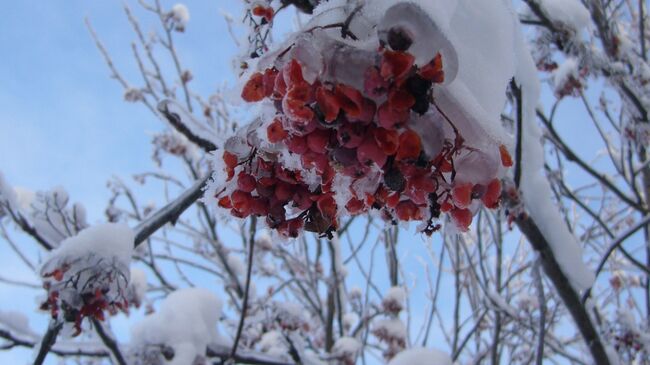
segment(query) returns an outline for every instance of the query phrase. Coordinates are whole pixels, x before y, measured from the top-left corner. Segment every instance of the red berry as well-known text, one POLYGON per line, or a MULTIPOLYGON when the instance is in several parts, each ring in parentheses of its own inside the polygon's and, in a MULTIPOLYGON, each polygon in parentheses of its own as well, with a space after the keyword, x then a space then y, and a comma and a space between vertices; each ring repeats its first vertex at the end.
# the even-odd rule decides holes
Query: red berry
POLYGON ((413 55, 403 52, 386 50, 383 55, 380 68, 380 73, 383 78, 387 80, 392 78, 398 81, 402 80, 408 74, 412 67, 415 60, 413 55))
POLYGON ((300 172, 298 171, 294 171, 282 168, 278 163, 275 168, 275 177, 279 180, 283 181, 290 184, 297 184, 301 179, 300 172))
POLYGON ((317 153, 309 151, 301 156, 301 160, 302 164, 305 168, 315 168, 318 173, 323 174, 326 170, 329 164, 327 155, 317 153))
POLYGON ((398 203, 395 209, 395 212, 398 218, 403 221, 416 220, 421 219, 421 215, 419 209, 416 204, 409 200, 405 200, 398 203))
POLYGON ((238 160, 237 156, 227 151, 225 151, 222 157, 223 160, 226 165, 226 171, 228 175, 228 179, 226 180, 230 181, 234 176, 234 170, 235 168, 238 164, 238 160))
POLYGON ((257 197, 252 199, 251 206, 251 214, 253 214, 257 216, 266 216, 269 212, 269 201, 267 198, 257 197))
POLYGON ((296 154, 304 154, 308 149, 307 140, 305 137, 299 136, 291 136, 286 142, 289 151, 296 154))
POLYGON ((361 178, 367 175, 370 169, 366 166, 358 163, 348 166, 346 166, 343 170, 343 174, 351 177, 357 179, 361 178))
POLYGON ((255 102, 260 101, 265 98, 264 79, 264 75, 258 72, 253 74, 243 88, 241 96, 245 101, 250 102, 255 102))
POLYGON ((274 11, 272 7, 266 7, 261 5, 257 5, 252 9, 252 13, 253 15, 262 17, 268 22, 269 22, 273 19, 274 11))
POLYGON ((263 79, 264 97, 271 97, 273 94, 275 86, 275 82, 278 75, 279 71, 273 67, 274 68, 269 68, 265 70, 263 75, 263 79))
POLYGON ((396 192, 387 196, 386 201, 386 205, 391 208, 396 208, 400 201, 400 193, 396 192))
POLYGON ((323 87, 319 87, 316 92, 316 99, 319 109, 323 114, 325 122, 333 122, 338 117, 340 109, 339 99, 335 95, 334 93, 328 90, 323 87))
POLYGON ((506 146, 504 145, 500 145, 499 149, 502 165, 505 167, 509 167, 513 166, 513 161, 511 156, 506 146))
POLYGON ((470 210, 466 209, 453 209, 451 212, 451 216, 453 221, 459 230, 465 232, 469 230, 469 227, 472 221, 472 214, 470 210))
POLYGON ((500 202, 501 196, 501 183, 499 179, 494 179, 488 184, 487 189, 485 193, 482 198, 484 205, 488 208, 493 209, 498 208, 500 202))
POLYGON ((392 155, 396 153, 398 148, 399 142, 399 136, 396 130, 390 130, 383 128, 377 128, 373 130, 373 135, 376 142, 379 148, 387 155, 392 155))
POLYGON ((341 107, 345 112, 348 117, 353 119, 361 116, 363 106, 364 102, 364 98, 362 94, 357 90, 353 88, 343 84, 338 84, 335 89, 335 93, 341 107))
POLYGON ((278 143, 284 140, 288 135, 287 131, 284 128, 280 119, 276 118, 267 128, 267 135, 269 142, 274 143, 278 143))
POLYGON ((363 142, 364 138, 365 128, 358 124, 344 123, 337 131, 337 138, 341 146, 348 148, 356 148, 363 142))
POLYGON ((289 87, 305 83, 303 76, 301 65, 295 59, 291 59, 285 66, 283 69, 283 75, 285 84, 289 87))
POLYGON ((372 136, 368 136, 357 149, 357 158, 361 164, 368 166, 373 162, 375 163, 381 168, 386 162, 387 156, 377 144, 375 140, 372 136))
POLYGON ((304 210, 309 209, 312 205, 311 195, 306 187, 302 186, 296 188, 292 199, 294 203, 294 206, 298 207, 299 209, 304 210))
POLYGON ((415 97, 407 91, 403 89, 392 90, 389 94, 388 99, 388 103, 391 108, 397 110, 409 110, 415 103, 415 97))
POLYGON ((237 166, 238 162, 238 160, 237 156, 232 153, 225 151, 223 154, 223 159, 225 163, 228 168, 233 169, 237 166))
POLYGON ((445 213, 450 211, 453 209, 453 205, 447 201, 446 201, 441 204, 441 209, 440 207, 441 212, 445 213))
MULTIPOLYGON (((258 180, 256 187, 256 191, 259 196, 262 197, 271 198, 269 197, 274 197, 275 189, 275 183, 270 183, 272 184, 267 183, 263 184, 258 180)), ((277 181, 274 179, 269 177, 265 177, 261 179, 277 181)))
POLYGON ((410 113, 408 109, 397 109, 391 108, 388 102, 382 104, 377 111, 378 117, 378 124, 382 127, 388 129, 393 129, 396 125, 400 125, 405 123, 408 119, 410 113))
POLYGON ((459 208, 465 208, 469 206, 471 202, 472 188, 474 187, 469 182, 464 184, 460 184, 453 187, 452 192, 452 197, 454 205, 459 208))
POLYGON ((365 72, 364 77, 364 92, 370 97, 374 98, 378 98, 382 96, 388 91, 389 83, 381 77, 379 70, 377 67, 372 66, 365 72))
POLYGON ((415 132, 411 130, 407 130, 399 136, 399 146, 396 157, 396 160, 414 160, 419 158, 422 149, 421 145, 421 141, 419 135, 415 132))
POLYGON ((437 83, 443 83, 445 78, 443 67, 442 56, 439 52, 430 62, 422 67, 418 72, 423 79, 437 83))
POLYGON ((237 190, 232 193, 231 197, 231 201, 233 209, 234 210, 245 216, 249 215, 252 203, 252 196, 248 193, 243 191, 237 190))
POLYGON ((286 221, 282 222, 278 227, 278 232, 285 237, 289 237, 294 238, 298 237, 304 225, 304 221, 300 218, 296 218, 286 221))
POLYGON ((222 208, 229 209, 233 208, 232 207, 232 206, 230 198, 231 197, 225 196, 218 200, 218 206, 222 208))
POLYGON ((428 176, 424 175, 420 175, 409 180, 408 183, 406 192, 410 199, 417 204, 427 204, 429 194, 436 190, 436 184, 432 178, 428 176))
POLYGON ((364 211, 365 209, 365 205, 364 201, 357 198, 356 197, 352 197, 348 202, 346 205, 346 208, 349 213, 353 215, 358 214, 364 211))
POLYGON ((282 73, 280 73, 276 76, 275 80, 273 92, 272 97, 272 99, 277 100, 282 100, 287 90, 287 86, 285 82, 284 77, 282 73))
POLYGON ((330 136, 330 132, 327 130, 316 130, 311 133, 307 135, 307 144, 309 149, 314 152, 321 154, 325 154, 327 151, 327 147, 329 143, 330 136))
POLYGON ((255 190, 256 186, 256 181, 254 177, 253 176, 242 171, 238 174, 237 181, 238 189, 247 193, 250 193, 255 190))
POLYGON ((337 210, 337 206, 335 200, 331 194, 326 194, 319 197, 317 201, 317 207, 323 216, 333 221, 336 216, 337 210))
POLYGON ((274 195, 278 201, 282 202, 286 202, 293 196, 294 192, 294 185, 281 181, 278 181, 275 187, 275 190, 274 195))
POLYGON ((310 107, 306 105, 311 101, 311 91, 309 86, 305 84, 300 84, 289 88, 282 101, 282 107, 283 111, 288 118, 295 121, 306 123, 310 121, 314 118, 314 114, 310 107))

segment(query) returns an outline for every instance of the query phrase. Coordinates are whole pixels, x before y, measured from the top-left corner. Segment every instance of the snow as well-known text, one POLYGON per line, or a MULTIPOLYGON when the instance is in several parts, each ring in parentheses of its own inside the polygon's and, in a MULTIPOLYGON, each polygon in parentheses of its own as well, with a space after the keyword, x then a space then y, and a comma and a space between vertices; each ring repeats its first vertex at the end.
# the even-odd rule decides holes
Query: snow
POLYGON ((208 344, 215 342, 219 342, 220 338, 217 331, 217 324, 221 315, 222 303, 213 293, 206 289, 196 288, 180 289, 170 294, 163 302, 159 310, 153 314, 146 317, 131 328, 133 350, 144 349, 148 346, 163 345, 171 347, 174 351, 174 356, 172 360, 164 363, 170 365, 181 365, 192 364, 197 357, 205 354, 208 344))
POLYGON ((145 297, 148 286, 147 281, 146 273, 142 270, 138 268, 131 268, 130 272, 129 291, 129 302, 132 302, 138 306, 141 304, 145 297))
POLYGON ((190 19, 190 14, 187 6, 181 3, 176 3, 172 8, 170 14, 171 19, 175 22, 175 29, 182 32, 185 28, 190 19))
POLYGON ((232 269, 235 274, 239 276, 243 276, 246 272, 246 268, 243 262, 238 255, 231 253, 229 253, 226 260, 227 261, 227 265, 232 269))
POLYGON ((391 318, 387 319, 378 320, 373 327, 373 334, 380 338, 385 339, 390 342, 396 340, 405 340, 407 335, 407 330, 405 324, 398 318, 391 318))
POLYGON ((580 77, 579 63, 578 59, 571 57, 565 60, 553 73, 553 79, 554 91, 556 95, 562 95, 563 91, 567 89, 567 84, 573 80, 578 80, 580 77))
POLYGON ((545 14, 546 14, 555 22, 559 22, 575 31, 579 31, 587 27, 590 22, 590 14, 586 7, 578 0, 540 0, 539 2, 545 14))
POLYGON ((120 223, 105 223, 92 226, 81 231, 78 235, 68 238, 61 242, 61 246, 50 252, 49 258, 47 259, 43 269, 49 268, 52 262, 64 262, 88 255, 114 259, 127 268, 129 266, 134 245, 135 234, 126 224, 120 223))
POLYGON ((391 287, 384 296, 382 302, 382 306, 387 310, 391 312, 397 312, 401 311, 404 307, 405 302, 406 298, 406 290, 402 287, 391 287))
POLYGON ((452 365, 452 361, 449 355, 437 350, 426 348, 411 348, 397 354, 387 365, 452 365))
POLYGON ((125 224, 106 223, 90 227, 73 236, 62 241, 60 246, 50 252, 40 270, 44 287, 48 292, 48 300, 44 302, 43 308, 48 310, 59 320, 64 321, 63 335, 72 335, 79 332, 81 322, 86 315, 101 319, 103 310, 114 311, 125 309, 128 302, 130 273, 129 268, 134 242, 134 232, 125 224), (99 299, 102 303, 98 312, 95 308, 99 299))
POLYGON ((361 343, 357 339, 350 337, 341 337, 335 342, 332 349, 332 353, 337 356, 353 357, 357 354, 361 347, 361 343))
POLYGON ((69 194, 61 187, 55 187, 48 191, 40 191, 36 192, 20 187, 12 187, 3 177, 0 172, 0 212, 4 211, 1 205, 6 205, 11 211, 24 217, 29 224, 51 245, 56 246, 65 238, 75 234, 79 228, 83 228, 87 226, 85 209, 82 204, 76 203, 69 207, 69 194))
POLYGON ((256 235, 255 244, 257 248, 263 251, 270 251, 273 247, 273 241, 271 237, 271 236, 267 230, 261 230, 256 233, 256 235))
POLYGON ((16 197, 14 191, 5 179, 3 174, 0 171, 0 198, 5 202, 11 207, 16 207, 16 197))
POLYGON ((279 322, 283 328, 298 329, 302 328, 308 322, 306 309, 301 304, 294 302, 274 302, 274 316, 279 322))
POLYGON ((286 357, 289 349, 285 340, 281 332, 273 330, 263 334, 259 344, 261 351, 271 356, 282 358, 286 357))
POLYGON ((496 306, 499 310, 503 311, 513 318, 513 319, 517 319, 518 317, 516 309, 509 305, 503 297, 493 289, 489 288, 486 292, 487 295, 492 304, 496 306))
POLYGON ((529 50, 519 30, 519 35, 516 40, 516 55, 518 61, 515 78, 517 83, 521 85, 523 101, 522 160, 522 173, 520 186, 523 202, 531 218, 535 222, 547 241, 562 271, 566 275, 575 291, 579 293, 591 287, 595 279, 593 272, 584 264, 582 257, 582 250, 576 238, 571 234, 558 209, 551 200, 552 194, 548 179, 543 175, 544 153, 541 143, 541 133, 536 120, 536 109, 540 94, 540 88, 537 76, 537 71, 529 50))
POLYGON ((24 335, 35 338, 38 338, 39 335, 33 331, 29 325, 29 319, 22 313, 14 311, 6 311, 0 310, 0 329, 8 330, 11 333, 18 335, 24 335))

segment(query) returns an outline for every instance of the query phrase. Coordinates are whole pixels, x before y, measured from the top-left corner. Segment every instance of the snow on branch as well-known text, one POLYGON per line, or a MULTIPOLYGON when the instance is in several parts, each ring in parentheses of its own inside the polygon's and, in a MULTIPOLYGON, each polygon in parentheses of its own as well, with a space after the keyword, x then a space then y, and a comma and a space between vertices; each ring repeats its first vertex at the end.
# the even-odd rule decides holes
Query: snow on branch
POLYGON ((173 201, 168 204, 143 221, 134 228, 135 236, 134 243, 136 247, 147 239, 161 227, 168 223, 175 224, 181 214, 198 200, 203 194, 203 188, 208 178, 207 177, 198 181, 191 187, 173 201))

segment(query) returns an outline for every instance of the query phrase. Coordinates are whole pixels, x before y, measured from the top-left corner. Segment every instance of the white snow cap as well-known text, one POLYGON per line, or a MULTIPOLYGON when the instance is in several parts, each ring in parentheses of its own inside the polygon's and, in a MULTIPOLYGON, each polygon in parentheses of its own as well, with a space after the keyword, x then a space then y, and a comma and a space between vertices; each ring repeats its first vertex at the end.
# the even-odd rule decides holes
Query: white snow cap
POLYGON ((142 270, 138 268, 131 268, 130 273, 129 289, 128 298, 129 302, 133 302, 136 306, 140 305, 145 297, 147 289, 147 278, 146 273, 142 270))
POLYGON ((547 178, 543 175, 544 159, 544 153, 541 142, 542 135, 536 121, 536 109, 540 95, 540 87, 537 71, 529 49, 517 24, 514 24, 517 35, 515 47, 517 62, 514 72, 516 81, 522 88, 523 109, 522 152, 522 175, 520 187, 524 204, 530 216, 534 221, 547 241, 562 271, 567 277, 574 290, 581 292, 592 286, 595 279, 594 273, 585 265, 582 259, 582 249, 574 235, 570 232, 557 208, 552 201, 552 192, 547 178))
POLYGON ((562 23, 564 25, 571 28, 575 31, 579 31, 588 26, 590 22, 590 14, 586 7, 578 0, 539 0, 543 10, 553 21, 562 23))
POLYGON ((186 5, 182 3, 176 3, 172 8, 170 15, 171 19, 175 22, 175 29, 182 32, 185 28, 190 19, 190 14, 188 9, 186 5))
POLYGON ((425 348, 411 348, 397 354, 387 365, 452 365, 452 361, 449 355, 437 350, 425 348))
POLYGON ((222 313, 222 303, 213 293, 206 289, 196 288, 189 288, 175 291, 166 298, 161 305, 160 310, 149 316, 134 326, 131 330, 134 347, 153 345, 162 345, 171 347, 174 351, 174 358, 165 364, 172 365, 181 365, 192 364, 197 357, 205 354, 208 344, 220 341, 216 326, 222 313))
POLYGON ((341 337, 335 342, 331 352, 337 356, 354 357, 356 356, 361 347, 361 343, 357 339, 350 337, 341 337))
POLYGON ((384 309, 393 312, 398 312, 403 309, 406 298, 406 290, 402 287, 396 286, 389 289, 385 295, 382 301, 382 305, 384 309))
POLYGON ((133 251, 135 235, 131 228, 127 225, 122 223, 106 223, 93 226, 83 230, 77 235, 66 239, 61 242, 61 246, 51 252, 44 268, 48 266, 47 263, 57 260, 61 260, 65 261, 69 258, 75 258, 87 255, 93 255, 108 258, 115 258, 120 263, 128 267, 131 259, 131 255, 133 251))
POLYGON ((579 62, 575 57, 570 57, 565 60, 553 73, 553 79, 554 91, 557 96, 562 93, 563 89, 566 89, 567 83, 572 80, 578 80, 580 76, 579 62))

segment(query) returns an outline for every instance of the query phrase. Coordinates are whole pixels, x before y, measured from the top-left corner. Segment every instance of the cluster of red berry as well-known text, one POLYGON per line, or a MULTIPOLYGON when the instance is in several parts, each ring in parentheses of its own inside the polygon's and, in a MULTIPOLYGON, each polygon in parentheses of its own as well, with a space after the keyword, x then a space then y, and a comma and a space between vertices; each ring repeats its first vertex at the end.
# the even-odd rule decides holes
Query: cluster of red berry
MULTIPOLYGON (((388 221, 428 220, 428 224, 424 231, 429 234, 438 229, 433 220, 439 218, 441 212, 448 212, 461 230, 467 230, 473 217, 469 207, 473 199, 480 199, 489 209, 498 207, 501 193, 501 183, 497 178, 485 185, 454 182, 455 171, 454 159, 465 147, 457 129, 455 141, 446 140, 438 156, 427 156, 420 135, 408 126, 413 112, 423 116, 432 105, 432 85, 444 82, 443 60, 440 53, 426 65, 417 67, 414 56, 403 50, 380 47, 378 62, 365 71, 363 91, 342 83, 327 82, 317 79, 310 83, 303 76, 303 68, 297 59, 291 59, 279 70, 274 67, 253 74, 243 88, 242 97, 246 102, 258 102, 268 98, 275 103, 276 115, 266 128, 268 143, 285 147, 292 154, 300 156, 302 167, 318 173, 323 181, 316 190, 310 190, 303 178, 303 172, 285 168, 274 154, 251 147, 251 153, 244 158, 228 151, 223 154, 229 180, 236 179, 237 189, 226 196, 217 196, 219 205, 237 217, 266 216, 267 224, 287 236, 296 237, 302 228, 327 235, 337 227, 337 215, 344 209, 353 216, 377 208, 388 221), (338 173, 350 178, 350 198, 344 207, 337 206, 333 185, 334 178, 338 173), (355 182, 365 178, 373 171, 380 173, 380 182, 374 190, 361 196, 352 187, 355 182), (284 208, 287 204, 303 212, 293 218, 286 217, 284 208)), ((500 150, 504 166, 513 165, 508 152, 503 146, 500 150)))
MULTIPOLYGON (((105 319, 104 311, 108 311, 111 315, 115 315, 119 311, 128 312, 128 301, 121 295, 117 296, 122 300, 111 300, 106 296, 110 289, 108 287, 99 285, 99 280, 95 281, 90 285, 82 285, 79 281, 79 274, 74 274, 68 265, 65 264, 51 272, 44 274, 44 287, 48 292, 48 296, 46 301, 42 303, 40 309, 50 311, 52 318, 58 318, 62 313, 62 319, 66 322, 73 322, 75 331, 72 336, 78 336, 81 332, 81 324, 84 318, 88 317, 102 321, 105 319), (76 286, 83 286, 82 292, 77 292, 76 286), (69 297, 73 294, 75 298, 69 297), (62 295, 65 291, 67 295, 62 295)), ((113 282, 113 278, 107 278, 108 282, 113 282)))

